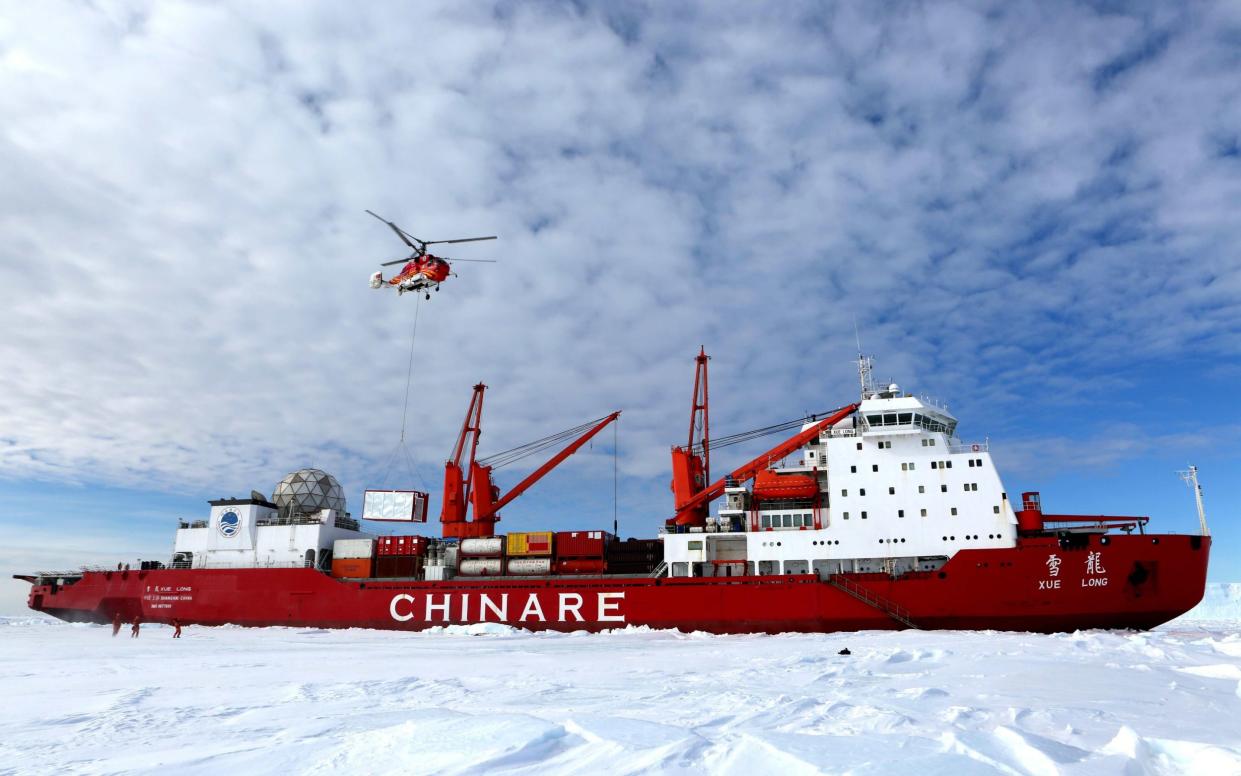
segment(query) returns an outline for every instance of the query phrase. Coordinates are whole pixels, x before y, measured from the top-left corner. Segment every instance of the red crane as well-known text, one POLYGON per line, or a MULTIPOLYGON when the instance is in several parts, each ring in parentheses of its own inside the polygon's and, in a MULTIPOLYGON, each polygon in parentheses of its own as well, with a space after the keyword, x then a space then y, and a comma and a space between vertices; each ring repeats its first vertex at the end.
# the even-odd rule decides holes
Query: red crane
POLYGON ((444 538, 464 538, 494 536, 494 525, 500 519, 499 510, 522 494, 590 440, 600 431, 621 415, 619 410, 603 418, 493 456, 489 459, 476 460, 477 441, 481 431, 482 396, 486 386, 479 384, 475 388, 453 455, 445 466, 445 494, 441 517, 444 538), (574 436, 572 442, 503 495, 492 479, 493 466, 488 461, 499 459, 509 463, 574 436), (467 439, 471 439, 467 476, 462 476, 462 461, 467 439), (466 521, 467 504, 473 508, 472 521, 466 521))
MULTIPOLYGON (((710 471, 708 365, 709 357, 705 353, 705 349, 700 346, 700 353, 695 359, 696 366, 687 445, 672 448, 672 488, 676 505, 687 502, 701 491, 709 481, 710 471)), ((697 507, 696 525, 704 523, 706 515, 706 503, 697 507)))
POLYGON ((445 464, 444 494, 440 519, 444 538, 462 538, 474 535, 470 531, 475 527, 465 521, 471 491, 473 468, 481 427, 483 396, 487 386, 480 383, 474 386, 472 397, 451 458, 445 464), (469 448, 469 464, 463 471, 462 458, 468 441, 469 448))
MULTIPOLYGON (((702 489, 685 501, 677 501, 676 516, 667 521, 671 525, 704 525, 707 504, 724 493, 725 486, 728 481, 744 482, 753 478, 773 462, 783 458, 816 437, 822 430, 835 424, 847 417, 858 408, 859 404, 851 404, 835 412, 734 470, 723 478, 702 489)), ((674 492, 678 492, 678 483, 674 480, 674 492)), ((681 483, 681 490, 687 489, 686 483, 681 483)))

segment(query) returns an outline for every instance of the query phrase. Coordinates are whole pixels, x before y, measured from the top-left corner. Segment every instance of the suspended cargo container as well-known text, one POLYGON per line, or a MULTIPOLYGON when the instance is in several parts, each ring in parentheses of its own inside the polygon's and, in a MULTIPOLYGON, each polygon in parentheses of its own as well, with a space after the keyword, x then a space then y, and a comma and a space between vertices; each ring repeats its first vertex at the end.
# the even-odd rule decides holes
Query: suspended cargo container
POLYGON ((548 531, 541 532, 526 532, 510 533, 507 538, 507 555, 512 556, 551 556, 553 546, 553 533, 548 531))
POLYGON ((502 572, 502 558, 465 558, 459 563, 458 574, 462 576, 499 576, 502 572))
POLYGON ((505 544, 503 535, 490 537, 462 539, 460 543, 460 554, 464 556, 483 556, 494 557, 503 555, 505 544))
POLYGON ((556 558, 604 558, 608 543, 612 538, 610 533, 602 531, 574 531, 572 532, 556 532, 555 537, 556 558))
POLYGON ((579 574, 603 574, 607 569, 606 561, 602 559, 579 558, 577 559, 565 559, 557 560, 554 566, 555 573, 568 575, 579 574))
POLYGON ((339 578, 368 578, 372 576, 372 562, 370 558, 333 558, 332 565, 332 576, 339 578))
POLYGON ((375 544, 373 539, 337 539, 333 545, 333 559, 371 559, 375 552, 375 544))
POLYGON ((550 557, 519 557, 509 559, 507 563, 507 571, 509 575, 547 575, 551 573, 552 562, 550 557))

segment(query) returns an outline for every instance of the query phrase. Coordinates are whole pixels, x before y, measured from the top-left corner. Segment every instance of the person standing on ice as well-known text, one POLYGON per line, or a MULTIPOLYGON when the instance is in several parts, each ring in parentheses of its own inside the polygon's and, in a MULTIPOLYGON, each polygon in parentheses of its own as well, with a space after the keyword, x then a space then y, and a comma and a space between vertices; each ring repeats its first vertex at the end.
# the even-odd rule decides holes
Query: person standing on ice
POLYGON ((136 638, 139 636, 140 626, 140 616, 135 614, 131 627, 131 638, 136 638))
POLYGON ((119 613, 115 613, 112 623, 112 634, 114 638, 118 635, 121 628, 121 617, 119 613))
POLYGON ((181 624, 179 619, 174 618, 172 621, 173 628, 174 626, 173 638, 181 638, 181 624))

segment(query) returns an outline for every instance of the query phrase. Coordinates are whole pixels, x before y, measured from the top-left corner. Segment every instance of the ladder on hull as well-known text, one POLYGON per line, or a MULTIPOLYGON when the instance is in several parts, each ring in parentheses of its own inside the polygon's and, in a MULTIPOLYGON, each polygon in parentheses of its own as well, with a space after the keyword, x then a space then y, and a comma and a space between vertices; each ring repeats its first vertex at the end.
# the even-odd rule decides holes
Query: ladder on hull
POLYGON ((892 619, 910 629, 920 629, 910 618, 910 612, 895 602, 881 596, 864 586, 841 575, 831 575, 826 579, 827 583, 856 599, 883 613, 892 619))

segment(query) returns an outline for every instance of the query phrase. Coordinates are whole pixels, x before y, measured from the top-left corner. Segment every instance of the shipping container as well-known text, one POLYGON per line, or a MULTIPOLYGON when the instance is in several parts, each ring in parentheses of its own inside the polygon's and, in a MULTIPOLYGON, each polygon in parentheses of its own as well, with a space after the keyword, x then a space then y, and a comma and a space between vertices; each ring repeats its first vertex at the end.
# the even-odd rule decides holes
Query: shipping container
POLYGON ((334 541, 333 550, 333 559, 370 559, 374 556, 375 548, 374 539, 340 539, 334 541))
POLYGON ((552 570, 552 561, 550 557, 519 557, 509 559, 506 566, 508 575, 549 575, 552 570))
POLYGON ((603 531, 574 531, 570 532, 556 532, 555 537, 556 558, 601 558, 605 556, 607 547, 612 537, 610 533, 603 531))
POLYGON ((510 533, 507 538, 507 555, 512 556, 551 556, 553 547, 553 533, 548 531, 540 532, 526 532, 510 533))
POLYGON ((332 565, 332 576, 340 578, 368 578, 372 576, 372 562, 370 558, 333 558, 332 565))
POLYGON ((555 573, 568 575, 575 574, 603 574, 607 569, 606 561, 602 559, 582 558, 562 559, 556 562, 554 568, 555 573))
POLYGON ((409 578, 416 577, 421 566, 421 559, 408 555, 388 555, 377 558, 375 565, 375 578, 409 578))
POLYGON ((464 556, 477 556, 494 557, 504 555, 504 536, 494 536, 492 537, 463 539, 460 543, 460 554, 464 556))
POLYGON ((463 576, 500 576, 502 569, 502 559, 498 558, 466 558, 461 560, 458 573, 463 576))
POLYGON ((385 536, 378 539, 378 556, 398 556, 402 555, 421 556, 426 553, 426 537, 418 536, 385 536))

